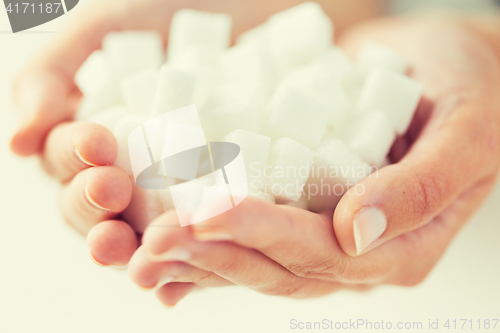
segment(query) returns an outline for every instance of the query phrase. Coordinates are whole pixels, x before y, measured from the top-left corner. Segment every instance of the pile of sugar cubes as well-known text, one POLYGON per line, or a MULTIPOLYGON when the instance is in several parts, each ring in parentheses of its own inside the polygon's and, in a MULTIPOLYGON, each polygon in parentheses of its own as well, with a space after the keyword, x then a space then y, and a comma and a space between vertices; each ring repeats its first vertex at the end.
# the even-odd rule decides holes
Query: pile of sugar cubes
MULTIPOLYGON (((371 42, 366 42, 353 62, 340 48, 333 45, 333 24, 317 3, 306 2, 271 16, 265 23, 240 35, 235 45, 230 47, 232 19, 227 14, 210 13, 186 9, 178 11, 172 18, 166 53, 161 35, 151 31, 130 31, 109 33, 103 40, 102 49, 94 52, 74 77, 84 96, 76 118, 104 125, 116 136, 120 152, 115 163, 132 175, 128 152, 128 136, 131 131, 153 117, 195 103, 207 142, 224 141, 239 144, 244 161, 249 185, 249 195, 280 204, 288 204, 316 211, 334 208, 341 196, 350 188, 387 163, 387 155, 396 137, 406 132, 422 94, 422 85, 407 76, 408 64, 405 59, 387 47, 371 42)), ((172 207, 167 191, 142 189, 135 185, 132 203, 124 214, 141 230, 153 218, 172 207)))

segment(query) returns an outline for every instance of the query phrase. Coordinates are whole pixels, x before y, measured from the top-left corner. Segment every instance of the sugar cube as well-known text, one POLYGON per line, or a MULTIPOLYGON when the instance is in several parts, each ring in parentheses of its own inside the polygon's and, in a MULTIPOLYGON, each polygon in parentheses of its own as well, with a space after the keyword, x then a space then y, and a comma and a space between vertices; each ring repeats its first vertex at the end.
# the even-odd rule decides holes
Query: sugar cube
POLYGON ((96 87, 102 86, 108 79, 111 75, 111 68, 107 62, 106 56, 102 50, 97 50, 90 54, 89 56, 79 69, 75 75, 75 83, 79 88, 82 93, 86 96, 90 94, 95 91, 96 87))
POLYGON ((215 87, 199 115, 207 137, 211 141, 217 141, 236 129, 241 129, 252 132, 257 132, 259 127, 258 114, 258 109, 262 106, 263 100, 263 94, 260 88, 253 84, 228 84, 215 87))
POLYGON ((403 57, 391 49, 381 44, 373 42, 366 42, 362 46, 357 55, 356 61, 361 70, 367 73, 369 71, 377 67, 382 67, 404 75, 407 70, 408 70, 409 64, 403 57))
POLYGON ((265 170, 268 164, 271 141, 270 137, 238 129, 226 136, 223 140, 237 144, 240 148, 244 162, 248 183, 248 188, 251 193, 258 192, 264 188, 265 176, 265 170))
POLYGON ((119 105, 106 110, 101 112, 96 113, 92 115, 88 118, 88 121, 101 125, 105 127, 112 132, 113 132, 117 122, 121 119, 125 117, 130 114, 129 110, 123 106, 119 105))
POLYGON ((269 44, 272 54, 276 57, 278 65, 283 66, 283 70, 285 71, 296 66, 303 65, 311 61, 317 56, 328 49, 333 40, 333 26, 330 18, 326 15, 318 4, 313 2, 305 2, 301 4, 278 13, 270 17, 267 24, 269 33, 269 44))
POLYGON ((282 138, 273 142, 271 147, 269 159, 270 173, 266 174, 269 178, 266 188, 266 192, 274 195, 277 203, 287 203, 298 200, 301 197, 303 188, 305 184, 314 161, 314 152, 303 145, 289 138, 282 138))
POLYGON ((260 43, 252 42, 247 42, 230 48, 221 54, 220 63, 222 74, 226 82, 243 82, 254 83, 262 86, 264 91, 267 96, 271 95, 276 86, 278 79, 278 75, 274 61, 270 53, 260 43))
POLYGON ((270 106, 270 113, 267 125, 267 129, 273 138, 288 137, 314 150, 319 144, 325 132, 330 117, 331 109, 327 104, 321 101, 304 91, 299 90, 285 84, 279 86, 272 98, 270 106))
POLYGON ((118 166, 124 169, 129 175, 133 175, 129 151, 129 136, 131 132, 144 123, 148 118, 144 116, 134 115, 130 115, 119 120, 116 124, 113 132, 117 141, 118 145, 118 154, 116 159, 114 165, 118 166))
POLYGON ((236 41, 236 44, 240 44, 252 42, 267 43, 268 35, 268 27, 267 22, 265 22, 252 28, 246 31, 239 35, 236 41))
POLYGON ((342 79, 340 80, 344 80, 354 71, 355 67, 353 63, 344 50, 339 47, 335 46, 330 46, 326 51, 315 58, 311 65, 316 66, 327 67, 334 70, 335 72, 334 76, 342 79))
POLYGON ((196 78, 191 74, 187 72, 175 69, 169 66, 165 65, 161 67, 158 85, 155 94, 153 105, 152 115, 157 116, 170 111, 193 104, 193 96, 196 82, 196 78))
POLYGON ((299 90, 305 91, 310 95, 321 101, 329 107, 329 119, 330 125, 335 126, 345 115, 351 109, 351 103, 345 90, 342 84, 342 78, 340 70, 332 63, 317 63, 312 65, 300 67, 290 72, 283 78, 282 83, 293 87, 299 90))
POLYGON ((202 46, 220 51, 228 47, 230 43, 232 19, 228 14, 210 13, 188 9, 183 9, 176 12, 172 19, 169 36, 168 55, 169 59, 183 53, 185 49, 191 46, 202 46))
POLYGON ((112 68, 121 78, 143 69, 151 68, 155 69, 159 68, 163 61, 164 56, 163 51, 163 40, 160 34, 154 31, 129 31, 125 32, 112 32, 107 34, 102 41, 102 47, 106 55, 108 62, 112 68))
POLYGON ((167 64, 173 68, 189 72, 195 72, 200 68, 217 66, 219 62, 219 56, 221 51, 205 46, 201 45, 191 45, 185 47, 182 52, 174 53, 168 60, 167 64))
POLYGON ((369 73, 360 95, 357 107, 360 114, 375 110, 379 110, 385 113, 392 124, 397 134, 401 134, 405 133, 411 121, 421 97, 423 89, 422 85, 415 80, 398 73, 382 68, 376 68, 369 73))
POLYGON ((145 115, 150 115, 152 112, 155 95, 160 75, 158 69, 146 69, 135 73, 127 77, 121 81, 121 91, 122 97, 125 103, 130 110, 135 113, 145 115))
POLYGON ((109 76, 97 86, 96 86, 89 92, 83 98, 76 115, 76 119, 87 119, 94 114, 115 106, 123 104, 123 102, 119 87, 120 78, 113 74, 109 76))
POLYGON ((314 165, 311 171, 309 179, 306 186, 309 203, 309 209, 316 211, 330 210, 334 208, 342 196, 348 189, 367 177, 368 177, 371 171, 369 165, 347 147, 343 141, 334 139, 329 139, 320 146, 317 151, 314 160, 314 165))
POLYGON ((377 166, 382 165, 395 139, 396 134, 386 114, 380 111, 372 111, 374 112, 369 112, 360 117, 352 126, 347 143, 349 148, 356 153, 357 153, 360 158, 372 166, 377 166))

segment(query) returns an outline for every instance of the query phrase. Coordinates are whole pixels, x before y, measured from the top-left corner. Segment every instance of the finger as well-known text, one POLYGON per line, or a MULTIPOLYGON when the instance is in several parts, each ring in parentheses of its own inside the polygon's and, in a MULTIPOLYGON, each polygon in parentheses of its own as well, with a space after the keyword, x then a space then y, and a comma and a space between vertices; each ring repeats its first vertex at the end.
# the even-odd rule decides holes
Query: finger
POLYGON ((49 134, 47 138, 42 156, 42 163, 45 169, 53 176, 61 181, 65 181, 72 178, 79 172, 92 166, 100 166, 113 164, 117 155, 117 145, 116 140, 111 132, 105 128, 99 125, 86 122, 66 122, 55 127, 49 134))
POLYGON ((73 13, 74 17, 72 24, 67 26, 52 43, 41 52, 37 56, 18 77, 14 85, 14 98, 16 107, 21 115, 18 129, 10 141, 11 148, 17 155, 26 156, 38 153, 42 150, 44 139, 51 128, 60 122, 71 119, 77 107, 81 94, 74 82, 74 76, 78 69, 92 52, 100 48, 103 37, 112 30, 159 30, 166 36, 168 21, 173 11, 171 2, 166 1, 128 1, 124 5, 123 1, 108 1, 93 5, 77 7, 73 13))
POLYGON ((326 294, 338 289, 339 285, 331 282, 302 278, 293 274, 283 267, 254 249, 248 249, 229 242, 201 242, 194 240, 191 236, 188 228, 173 228, 172 224, 179 223, 176 212, 168 212, 156 219, 146 230, 143 239, 144 246, 147 250, 151 260, 158 262, 173 261, 181 261, 207 271, 211 271, 235 284, 247 287, 265 294, 290 296, 295 298, 314 297, 326 294))
POLYGON ((335 233, 344 251, 352 257, 364 253, 393 238, 422 226, 440 213, 464 191, 468 189, 476 182, 492 173, 498 163, 496 153, 498 149, 491 143, 495 135, 495 125, 488 122, 481 114, 488 115, 488 107, 484 101, 455 99, 456 95, 452 100, 436 105, 436 117, 431 119, 418 139, 405 157, 399 163, 383 168, 352 188, 341 200, 335 211, 334 220, 335 233))
POLYGON ((257 249, 298 276, 344 283, 343 288, 357 284, 371 284, 389 283, 401 285, 414 285, 422 281, 441 256, 456 233, 484 197, 484 191, 473 190, 476 194, 472 203, 466 203, 465 199, 458 201, 454 210, 446 209, 446 215, 416 230, 400 236, 382 245, 375 250, 358 257, 351 257, 344 253, 335 239, 331 217, 324 216, 286 206, 274 206, 258 200, 247 199, 231 210, 205 221, 192 225, 193 236, 207 241, 230 240, 246 247, 257 249))
POLYGON ((169 283, 156 290, 155 294, 160 302, 164 305, 168 307, 172 307, 176 305, 179 301, 192 291, 198 287, 192 283, 169 283))
POLYGON ((168 283, 177 282, 190 282, 202 287, 218 287, 232 285, 232 283, 224 279, 212 272, 205 271, 182 262, 154 262, 149 259, 145 247, 141 246, 133 255, 128 268, 128 272, 130 279, 140 287, 146 289, 159 288, 168 283))
POLYGON ((120 168, 113 166, 102 166, 84 170, 76 175, 63 189, 61 197, 61 209, 65 220, 79 232, 86 235, 97 223, 114 218, 127 207, 131 197, 131 185, 130 180, 125 171, 120 168))
POLYGON ((87 242, 92 260, 97 264, 101 266, 123 266, 127 265, 130 259, 138 247, 138 240, 134 231, 129 225, 122 221, 113 220, 111 221, 106 221, 98 224, 91 229, 87 236, 87 242))
MULTIPOLYGON (((198 223, 191 225, 192 235, 194 239, 205 242, 222 241, 231 241, 245 247, 255 249, 278 263, 297 276, 338 282, 362 282, 366 279, 378 279, 385 275, 393 257, 387 258, 391 260, 371 262, 367 260, 352 261, 341 249, 334 234, 331 214, 318 214, 288 206, 270 204, 261 200, 246 198, 243 202, 229 211, 198 223)), ((210 208, 215 211, 219 208, 215 202, 210 208)))

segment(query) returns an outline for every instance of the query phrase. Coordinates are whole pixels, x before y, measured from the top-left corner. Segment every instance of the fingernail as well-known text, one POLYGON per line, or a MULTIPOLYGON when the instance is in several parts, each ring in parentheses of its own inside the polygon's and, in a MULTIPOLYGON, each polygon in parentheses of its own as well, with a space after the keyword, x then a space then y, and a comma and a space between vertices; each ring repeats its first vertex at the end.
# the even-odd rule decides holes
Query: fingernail
POLYGON ((77 156, 77 158, 85 164, 89 165, 90 166, 99 166, 97 165, 92 163, 85 159, 80 153, 77 147, 75 146, 74 148, 76 156, 77 156))
POLYGON ((190 260, 191 256, 190 252, 184 249, 180 248, 172 248, 163 253, 159 254, 155 254, 148 252, 148 255, 151 260, 155 262, 172 261, 185 261, 190 260))
POLYGON ((356 250, 356 254, 358 255, 365 249, 382 235, 386 228, 387 222, 383 213, 378 209, 372 206, 362 208, 355 216, 353 223, 353 227, 356 250))
POLYGON ((168 275, 161 278, 160 279, 154 288, 155 289, 161 288, 162 287, 168 283, 172 282, 174 278, 170 275, 168 275))
POLYGON ((193 238, 199 241, 222 241, 231 240, 232 238, 231 234, 227 232, 226 232, 209 227, 197 226, 193 226, 192 229, 192 234, 193 238))
POLYGON ((97 208, 108 211, 113 211, 113 210, 106 208, 100 205, 96 202, 95 201, 91 196, 88 189, 88 187, 86 184, 85 191, 85 195, 90 204, 91 204, 97 208))
POLYGON ((176 304, 171 305, 167 304, 161 303, 165 308, 170 309, 174 308, 176 304))
POLYGON ((99 266, 103 267, 107 267, 110 265, 106 265, 99 262, 95 259, 90 251, 89 250, 89 255, 92 261, 99 266))

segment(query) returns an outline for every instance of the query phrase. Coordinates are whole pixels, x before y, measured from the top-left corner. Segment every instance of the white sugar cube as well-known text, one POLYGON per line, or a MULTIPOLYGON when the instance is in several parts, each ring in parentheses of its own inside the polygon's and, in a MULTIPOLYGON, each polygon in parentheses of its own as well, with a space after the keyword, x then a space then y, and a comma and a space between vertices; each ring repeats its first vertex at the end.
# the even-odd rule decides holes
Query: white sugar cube
POLYGON ((396 134, 386 114, 380 111, 373 111, 364 115, 353 124, 347 143, 350 149, 356 153, 357 153, 360 158, 372 166, 377 166, 382 165, 395 139, 396 134))
POLYGON ((144 128, 154 161, 158 161, 186 150, 206 145, 203 131, 196 107, 192 105, 191 105, 164 113, 145 122, 144 128))
POLYGON ((193 96, 196 83, 196 78, 191 74, 187 72, 175 69, 165 65, 161 67, 159 80, 155 94, 155 98, 153 104, 152 116, 157 116, 170 111, 193 104, 193 96))
POLYGON ((362 46, 357 55, 356 61, 361 70, 367 73, 369 71, 377 67, 382 67, 398 73, 403 74, 408 70, 409 66, 408 62, 401 56, 391 49, 381 44, 373 42, 366 42, 362 46))
POLYGON ((135 113, 145 115, 150 115, 152 112, 155 95, 160 75, 158 69, 146 69, 135 73, 127 77, 121 81, 121 91, 122 97, 125 103, 130 110, 135 113))
POLYGON ((97 50, 92 53, 86 60, 79 69, 75 75, 75 82, 79 88, 82 93, 86 96, 94 91, 98 87, 102 86, 108 79, 111 75, 111 68, 107 62, 106 56, 102 50, 97 50))
POLYGON ((112 32, 107 34, 104 38, 102 43, 102 47, 107 57, 108 62, 115 72, 122 77, 126 76, 143 69, 151 68, 155 69, 159 68, 163 61, 164 56, 163 49, 163 41, 161 36, 158 32, 150 31, 129 31, 125 32, 112 32))
POLYGON ((422 95, 423 88, 421 84, 413 79, 386 69, 380 68, 376 68, 370 72, 361 91, 357 107, 360 114, 375 110, 379 110, 385 113, 392 124, 397 134, 402 134, 406 132, 422 95))
POLYGON ((344 50, 339 47, 335 46, 330 46, 327 51, 321 54, 316 58, 314 60, 310 65, 317 66, 323 66, 331 68, 329 69, 335 71, 335 77, 340 77, 343 81, 348 76, 354 71, 355 67, 352 61, 345 52, 344 50))
POLYGON ((226 136, 223 140, 237 144, 240 148, 243 157, 248 183, 248 188, 250 193, 258 192, 264 188, 265 176, 265 170, 268 164, 269 155, 271 143, 271 139, 266 136, 238 129, 226 136))
POLYGON ((201 46, 220 51, 228 47, 230 43, 232 20, 230 16, 226 14, 210 13, 188 9, 183 9, 176 12, 172 19, 169 36, 168 55, 169 59, 183 53, 185 49, 191 46, 201 46))
POLYGON ((116 125, 119 120, 131 114, 129 110, 123 106, 116 106, 111 108, 104 111, 93 114, 92 116, 88 118, 88 121, 101 125, 105 127, 112 132, 113 132, 116 125))
POLYGON ((313 2, 306 2, 271 16, 268 21, 269 37, 269 45, 273 54, 276 58, 278 63, 285 71, 293 67, 306 64, 328 49, 333 40, 333 26, 330 18, 326 15, 318 4, 313 2))
POLYGON ((97 113, 118 105, 122 105, 123 103, 119 87, 120 78, 113 74, 109 76, 102 82, 101 82, 85 95, 77 112, 76 117, 78 119, 87 119, 91 116, 97 113))
POLYGON ((130 160, 129 149, 128 141, 130 133, 139 126, 143 124, 148 118, 144 116, 135 115, 131 115, 123 118, 117 122, 113 132, 117 141, 118 145, 118 154, 116 159, 114 165, 118 166, 125 170, 129 175, 133 174, 130 160))
POLYGON ((343 194, 350 188, 368 176, 371 171, 369 165, 347 147, 345 143, 339 140, 331 139, 323 143, 317 150, 314 161, 314 165, 311 171, 311 176, 307 183, 306 189, 309 202, 309 209, 316 211, 332 210, 340 199, 343 194))
MULTIPOLYGON (((162 148, 164 148, 160 157, 167 157, 175 155, 205 144, 204 134, 200 127, 194 126, 190 126, 180 123, 169 123, 167 126, 162 148)), ((193 165, 187 165, 181 170, 181 174, 186 174, 186 177, 176 177, 179 178, 189 180, 195 178, 198 165, 199 159, 200 155, 197 155, 198 161, 192 159, 193 165)))
POLYGON ((236 129, 240 129, 252 132, 257 132, 259 127, 258 116, 258 109, 262 106, 263 100, 263 94, 258 86, 251 84, 230 84, 226 85, 222 85, 214 89, 210 95, 200 114, 200 116, 207 138, 212 141, 220 140, 223 137, 236 129))
POLYGON ((181 52, 173 54, 168 61, 168 65, 175 69, 189 73, 194 76, 196 81, 193 96, 193 101, 200 110, 203 106, 214 87, 222 82, 222 75, 219 68, 219 57, 220 51, 204 46, 191 45, 187 47, 181 52))
POLYGON ((302 196, 302 191, 314 161, 314 152, 297 142, 289 138, 282 138, 273 142, 270 153, 269 160, 269 165, 271 168, 268 181, 266 188, 266 192, 275 195, 277 203, 287 203, 298 200, 302 196))
POLYGON ((241 44, 251 42, 267 43, 268 35, 268 27, 267 22, 265 22, 248 30, 239 35, 236 41, 236 44, 241 44))
POLYGON ((204 67, 212 67, 218 65, 219 59, 220 51, 204 46, 195 45, 185 47, 182 52, 174 53, 168 60, 167 64, 175 69, 179 69, 185 71, 192 72, 204 67))
POLYGON ((223 75, 226 82, 243 82, 259 84, 263 89, 266 95, 271 95, 278 81, 278 74, 276 70, 276 65, 270 53, 259 43, 249 43, 240 44, 230 48, 221 54, 220 63, 220 67, 223 75))
POLYGON ((331 110, 329 106, 308 93, 284 84, 279 86, 272 98, 270 105, 270 113, 266 130, 275 138, 284 137, 288 137, 312 149, 316 148, 324 135, 330 116, 331 110))
POLYGON ((340 69, 336 68, 335 63, 317 63, 312 65, 300 67, 290 72, 283 78, 282 83, 293 87, 299 90, 305 91, 310 95, 328 105, 329 109, 329 120, 332 127, 339 122, 351 108, 351 103, 347 94, 342 84, 342 78, 340 69))

